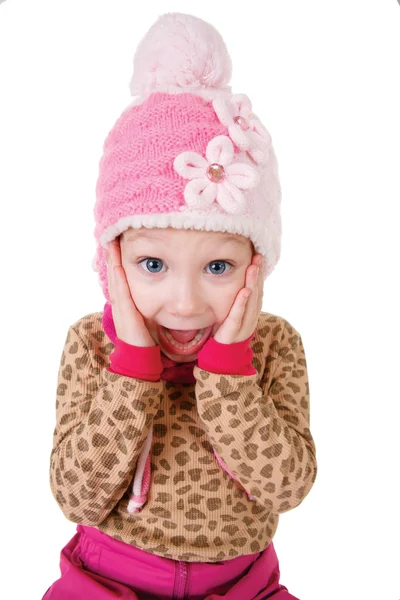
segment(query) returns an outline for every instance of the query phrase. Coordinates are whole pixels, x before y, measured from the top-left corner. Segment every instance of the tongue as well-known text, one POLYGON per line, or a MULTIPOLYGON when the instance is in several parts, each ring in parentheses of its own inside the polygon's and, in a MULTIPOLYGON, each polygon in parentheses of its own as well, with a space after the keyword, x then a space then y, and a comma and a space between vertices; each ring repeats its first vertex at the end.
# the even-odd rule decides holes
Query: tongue
POLYGON ((173 338, 177 341, 181 343, 184 343, 189 342, 194 339, 199 330, 192 330, 182 331, 170 329, 168 329, 168 330, 173 338))

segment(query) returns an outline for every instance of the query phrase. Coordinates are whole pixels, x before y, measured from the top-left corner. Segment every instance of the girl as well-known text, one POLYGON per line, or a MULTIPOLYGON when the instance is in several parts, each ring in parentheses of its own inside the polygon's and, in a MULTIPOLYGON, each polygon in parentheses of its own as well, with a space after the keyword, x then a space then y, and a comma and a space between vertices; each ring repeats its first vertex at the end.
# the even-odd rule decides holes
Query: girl
POLYGON ((145 600, 156 599, 297 600, 279 581, 279 566, 273 543, 280 515, 298 506, 312 489, 317 471, 315 444, 311 435, 307 367, 301 336, 285 318, 262 311, 263 283, 279 260, 281 227, 280 212, 281 193, 276 158, 269 133, 252 111, 249 97, 230 92, 231 62, 221 35, 209 24, 189 15, 170 13, 159 18, 141 42, 135 55, 131 91, 137 98, 123 112, 106 138, 99 167, 95 210, 97 250, 94 264, 106 301, 103 311, 86 315, 69 328, 58 374, 56 422, 50 468, 50 489, 66 518, 77 524, 77 532, 60 553, 61 576, 42 597, 47 600, 76 598, 145 600))

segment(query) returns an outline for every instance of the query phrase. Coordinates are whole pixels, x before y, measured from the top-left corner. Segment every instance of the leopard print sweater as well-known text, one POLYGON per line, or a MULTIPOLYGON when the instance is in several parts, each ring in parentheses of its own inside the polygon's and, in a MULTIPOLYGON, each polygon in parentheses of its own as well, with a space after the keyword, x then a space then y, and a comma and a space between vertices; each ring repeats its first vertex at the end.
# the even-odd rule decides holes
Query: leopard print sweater
POLYGON ((194 367, 195 384, 145 381, 106 371, 114 346, 102 327, 102 311, 85 315, 69 328, 62 353, 56 392, 56 423, 50 460, 50 488, 55 499, 67 520, 95 527, 116 539, 162 557, 188 562, 217 562, 260 551, 266 548, 276 532, 280 515, 298 506, 308 494, 316 479, 317 469, 315 445, 309 429, 310 419, 309 388, 305 353, 300 335, 288 321, 271 313, 261 312, 255 336, 251 343, 256 374, 248 376, 216 374, 194 367), (152 426, 151 470, 152 478, 147 502, 140 513, 129 515, 127 508, 132 480, 141 449, 152 426), (239 481, 240 486, 222 469, 213 452, 213 447, 239 481), (254 497, 255 501, 249 500, 246 490, 254 497))

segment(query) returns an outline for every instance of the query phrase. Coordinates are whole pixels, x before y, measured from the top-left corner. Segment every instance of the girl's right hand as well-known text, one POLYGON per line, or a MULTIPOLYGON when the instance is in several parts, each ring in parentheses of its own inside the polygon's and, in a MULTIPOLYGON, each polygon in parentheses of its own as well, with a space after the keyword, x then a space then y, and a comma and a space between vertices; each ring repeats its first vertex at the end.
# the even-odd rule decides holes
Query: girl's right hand
POLYGON ((156 344, 145 324, 143 317, 137 308, 132 298, 127 280, 125 271, 122 264, 120 244, 119 237, 106 244, 109 251, 105 250, 105 254, 107 263, 108 281, 108 288, 111 301, 112 311, 117 337, 126 343, 137 346, 146 347, 155 346, 156 344))

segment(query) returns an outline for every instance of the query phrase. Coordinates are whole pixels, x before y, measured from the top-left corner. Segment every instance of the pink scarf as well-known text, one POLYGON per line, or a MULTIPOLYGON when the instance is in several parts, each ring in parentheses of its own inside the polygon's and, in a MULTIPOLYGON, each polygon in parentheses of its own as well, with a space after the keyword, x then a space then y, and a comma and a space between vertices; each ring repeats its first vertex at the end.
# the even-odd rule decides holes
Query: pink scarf
MULTIPOLYGON (((150 451, 152 440, 152 430, 151 430, 142 449, 141 453, 138 459, 137 465, 132 487, 132 491, 128 505, 128 512, 133 513, 140 511, 147 499, 147 495, 150 484, 151 475, 150 460, 150 451)), ((188 363, 178 363, 168 358, 161 351, 161 360, 164 367, 159 379, 180 383, 195 383, 196 379, 193 373, 193 369, 196 364, 197 367, 197 359, 188 363)), ((102 321, 103 329, 114 344, 115 345, 117 336, 113 319, 111 305, 108 301, 104 307, 102 321)), ((216 458, 223 469, 236 481, 239 480, 228 469, 214 449, 216 458)), ((245 490, 250 500, 257 500, 245 490)))

